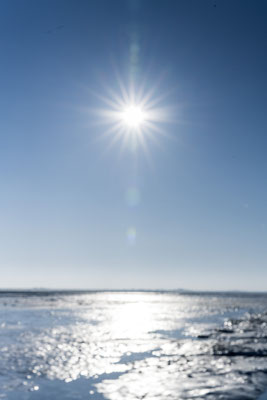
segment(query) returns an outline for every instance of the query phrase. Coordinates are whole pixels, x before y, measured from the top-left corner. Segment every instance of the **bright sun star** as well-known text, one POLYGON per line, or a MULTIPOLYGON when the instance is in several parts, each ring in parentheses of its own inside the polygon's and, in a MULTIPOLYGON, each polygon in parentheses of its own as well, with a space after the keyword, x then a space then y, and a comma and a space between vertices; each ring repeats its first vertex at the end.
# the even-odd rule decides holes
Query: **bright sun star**
POLYGON ((145 121, 146 119, 146 115, 144 111, 140 106, 133 105, 128 107, 122 112, 121 117, 122 121, 126 124, 126 126, 134 130, 135 129, 140 128, 145 121))
POLYGON ((159 143, 160 136, 168 136, 162 124, 170 121, 170 108, 164 104, 167 93, 163 92, 157 94, 159 89, 157 84, 150 88, 146 87, 146 79, 136 88, 132 84, 128 87, 124 85, 119 76, 115 81, 118 91, 108 86, 105 86, 106 95, 97 94, 97 97, 107 106, 97 110, 100 117, 100 122, 106 126, 100 138, 109 138, 108 150, 117 143, 120 143, 121 150, 128 148, 134 151, 141 147, 149 160, 149 142, 159 143))

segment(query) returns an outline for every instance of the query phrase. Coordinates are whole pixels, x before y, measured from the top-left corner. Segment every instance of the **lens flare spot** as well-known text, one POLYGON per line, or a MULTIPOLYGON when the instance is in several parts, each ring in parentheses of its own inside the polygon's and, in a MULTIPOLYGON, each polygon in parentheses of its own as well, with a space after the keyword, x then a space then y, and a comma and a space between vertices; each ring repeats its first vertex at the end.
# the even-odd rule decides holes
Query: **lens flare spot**
POLYGON ((130 187, 126 192, 125 198, 126 200, 126 202, 129 207, 133 207, 138 206, 138 205, 140 202, 140 193, 138 189, 134 187, 130 187))
POLYGON ((133 227, 131 227, 127 229, 127 240, 130 245, 134 245, 136 241, 136 229, 133 227))

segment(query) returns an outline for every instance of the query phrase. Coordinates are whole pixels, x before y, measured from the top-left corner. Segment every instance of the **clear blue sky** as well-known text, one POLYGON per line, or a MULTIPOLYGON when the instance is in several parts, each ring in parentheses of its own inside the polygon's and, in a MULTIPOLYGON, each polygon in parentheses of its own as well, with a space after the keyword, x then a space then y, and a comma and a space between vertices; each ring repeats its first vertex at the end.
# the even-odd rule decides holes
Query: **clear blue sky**
POLYGON ((130 1, 124 0, 71 0, 35 1, 5 0, 0 3, 0 39, 1 61, 0 89, 0 248, 1 287, 100 288, 165 288, 267 290, 267 125, 266 121, 267 85, 266 73, 267 69, 267 1, 151 0, 130 1), (108 126, 98 125, 99 114, 91 111, 104 106, 94 92, 106 96, 105 89, 110 87, 119 94, 116 69, 126 85, 133 67, 136 85, 145 79, 147 90, 163 76, 156 95, 172 92, 160 104, 171 108, 175 120, 158 124, 170 137, 158 135, 159 147, 151 140, 147 141, 151 162, 148 162, 142 148, 132 152, 127 146, 122 153, 120 141, 107 151, 111 138, 98 140, 108 126))

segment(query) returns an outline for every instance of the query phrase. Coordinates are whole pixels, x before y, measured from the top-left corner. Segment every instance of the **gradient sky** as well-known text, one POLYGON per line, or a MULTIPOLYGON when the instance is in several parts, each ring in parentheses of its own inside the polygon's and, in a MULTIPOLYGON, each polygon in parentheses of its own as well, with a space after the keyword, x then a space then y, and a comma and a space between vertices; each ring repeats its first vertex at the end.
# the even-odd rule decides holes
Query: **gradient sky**
POLYGON ((162 288, 267 290, 267 129, 266 116, 267 90, 266 1, 152 0, 129 1, 125 0, 51 0, 40 1, 3 0, 0 5, 0 39, 1 61, 0 88, 0 258, 1 288, 162 288), (119 95, 118 75, 127 86, 132 75, 137 86, 144 80, 148 91, 160 81, 155 96, 166 95, 160 104, 171 111, 169 120, 158 125, 167 135, 156 135, 159 145, 147 140, 150 162, 141 147, 133 151, 127 145, 122 152, 120 141, 110 147, 111 137, 99 141, 107 127, 100 124, 101 115, 93 110, 104 106, 96 93, 106 97, 109 86, 119 95))

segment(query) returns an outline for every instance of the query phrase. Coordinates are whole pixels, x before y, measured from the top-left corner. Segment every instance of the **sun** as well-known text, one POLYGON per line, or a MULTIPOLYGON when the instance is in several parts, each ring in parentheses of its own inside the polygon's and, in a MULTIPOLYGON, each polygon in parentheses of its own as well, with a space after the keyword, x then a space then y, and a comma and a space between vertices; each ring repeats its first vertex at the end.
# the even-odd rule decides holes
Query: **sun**
POLYGON ((121 119, 124 124, 133 131, 137 131, 138 129, 142 127, 146 120, 146 114, 142 107, 137 105, 132 105, 127 107, 126 107, 121 114, 121 119))
POLYGON ((170 135, 166 132, 166 123, 170 123, 172 118, 170 106, 164 102, 170 93, 160 89, 160 85, 156 82, 150 87, 148 87, 148 79, 144 79, 138 85, 131 82, 126 86, 118 74, 112 87, 107 85, 104 86, 105 94, 93 93, 100 101, 100 108, 91 109, 97 118, 97 123, 103 126, 103 130, 97 139, 109 139, 105 151, 109 151, 114 145, 118 144, 121 151, 128 150, 136 153, 138 148, 142 148, 148 161, 150 157, 149 152, 150 142, 160 146, 160 137, 166 137, 170 135))

